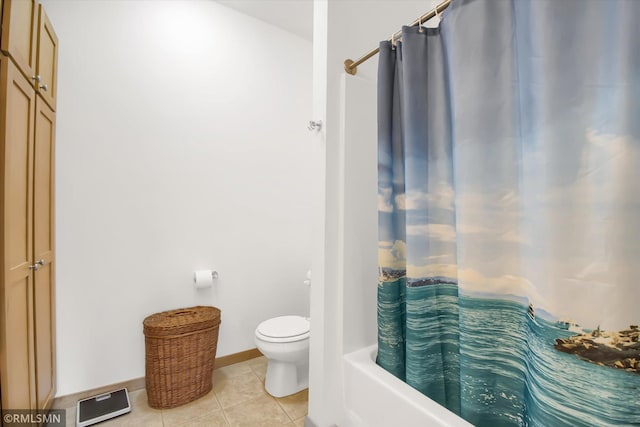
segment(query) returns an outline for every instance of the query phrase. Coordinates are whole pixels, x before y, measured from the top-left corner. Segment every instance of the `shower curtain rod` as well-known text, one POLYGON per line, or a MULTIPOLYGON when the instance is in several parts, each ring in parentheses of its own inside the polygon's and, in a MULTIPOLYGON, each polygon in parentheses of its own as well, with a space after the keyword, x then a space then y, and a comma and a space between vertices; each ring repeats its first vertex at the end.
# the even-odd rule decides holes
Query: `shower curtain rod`
MULTIPOLYGON (((357 66, 365 62, 379 52, 379 46, 355 61, 347 58, 344 62, 344 68, 347 73, 355 76, 357 72, 357 66)), ((452 0, 444 0, 444 1, 428 12, 422 15, 410 24, 407 25, 411 27, 419 25, 425 22, 444 11, 448 7, 452 0)), ((393 33, 389 41, 393 42, 398 39, 402 32, 402 30, 393 33)))

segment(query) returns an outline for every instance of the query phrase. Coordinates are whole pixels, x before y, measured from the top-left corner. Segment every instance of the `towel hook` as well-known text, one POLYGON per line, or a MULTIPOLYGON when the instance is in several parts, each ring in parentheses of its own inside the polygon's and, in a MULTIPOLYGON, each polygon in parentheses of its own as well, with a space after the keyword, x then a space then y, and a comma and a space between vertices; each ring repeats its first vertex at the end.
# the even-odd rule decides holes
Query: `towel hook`
POLYGON ((311 131, 320 131, 322 127, 322 121, 320 120, 315 121, 311 120, 308 124, 308 130, 311 131))

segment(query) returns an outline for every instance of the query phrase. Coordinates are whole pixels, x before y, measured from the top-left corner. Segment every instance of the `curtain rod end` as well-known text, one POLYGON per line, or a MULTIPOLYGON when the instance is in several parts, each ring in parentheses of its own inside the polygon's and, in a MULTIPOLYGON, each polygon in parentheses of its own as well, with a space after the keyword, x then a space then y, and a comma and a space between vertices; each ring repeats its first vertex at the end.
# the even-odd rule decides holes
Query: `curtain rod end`
POLYGON ((357 71, 357 65, 354 65, 355 63, 356 62, 350 59, 346 59, 344 62, 344 66, 345 72, 351 75, 356 75, 357 71))

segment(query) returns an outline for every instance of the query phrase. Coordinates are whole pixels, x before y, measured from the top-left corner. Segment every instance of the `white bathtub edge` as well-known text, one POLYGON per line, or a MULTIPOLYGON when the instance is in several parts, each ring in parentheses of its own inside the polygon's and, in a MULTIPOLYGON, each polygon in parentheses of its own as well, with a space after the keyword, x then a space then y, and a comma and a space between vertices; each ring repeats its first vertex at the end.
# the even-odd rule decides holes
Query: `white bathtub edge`
POLYGON ((387 427, 391 425, 401 425, 405 427, 421 427, 425 425, 436 427, 473 427, 472 425, 378 366, 375 362, 377 351, 377 345, 372 345, 348 354, 344 356, 344 375, 345 411, 347 415, 348 427, 387 427))

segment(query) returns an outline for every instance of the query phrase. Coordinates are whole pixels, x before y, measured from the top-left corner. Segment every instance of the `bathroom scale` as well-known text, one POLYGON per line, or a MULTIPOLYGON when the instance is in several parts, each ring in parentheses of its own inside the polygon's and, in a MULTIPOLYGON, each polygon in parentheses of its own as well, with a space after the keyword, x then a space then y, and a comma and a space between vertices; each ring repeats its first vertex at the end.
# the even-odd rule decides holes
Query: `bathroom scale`
POLYGON ((124 388, 115 391, 102 394, 78 401, 76 414, 76 426, 81 427, 88 426, 131 412, 131 407, 127 390, 128 389, 124 388))

